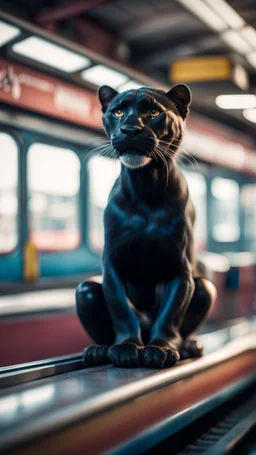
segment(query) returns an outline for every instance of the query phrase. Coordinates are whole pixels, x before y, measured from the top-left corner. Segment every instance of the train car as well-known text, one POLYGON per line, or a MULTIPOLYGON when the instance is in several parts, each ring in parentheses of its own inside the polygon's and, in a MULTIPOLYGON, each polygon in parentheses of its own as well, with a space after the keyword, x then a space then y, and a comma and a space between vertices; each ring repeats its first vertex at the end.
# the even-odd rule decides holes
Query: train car
POLYGON ((110 190, 120 170, 120 163, 108 157, 109 147, 101 123, 101 113, 97 97, 97 88, 103 84, 111 85, 120 91, 145 85, 169 89, 155 80, 6 14, 0 13, 0 25, 5 32, 0 47, 0 318, 2 347, 0 354, 0 453, 86 453, 91 454, 106 453, 196 453, 208 450, 225 450, 232 445, 235 451, 252 444, 252 430, 255 426, 255 323, 253 319, 255 297, 256 197, 256 162, 255 143, 249 138, 193 112, 187 122, 187 130, 179 155, 179 165, 187 180, 197 214, 195 237, 198 256, 205 262, 218 289, 218 298, 209 323, 202 330, 200 336, 206 347, 206 357, 185 363, 171 370, 158 373, 147 370, 120 370, 109 366, 87 370, 82 367, 81 351, 91 341, 81 328, 75 312, 74 290, 77 284, 89 276, 97 276, 101 280, 100 254, 103 246, 102 216, 110 190), (240 424, 242 415, 247 415, 246 424, 240 424))

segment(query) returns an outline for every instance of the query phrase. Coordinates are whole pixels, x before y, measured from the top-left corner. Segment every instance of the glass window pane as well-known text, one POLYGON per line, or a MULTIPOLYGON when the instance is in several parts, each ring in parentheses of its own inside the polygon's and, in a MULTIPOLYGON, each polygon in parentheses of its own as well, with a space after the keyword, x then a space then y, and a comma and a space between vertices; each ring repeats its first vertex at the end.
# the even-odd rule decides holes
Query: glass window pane
POLYGON ((70 150, 57 147, 45 144, 35 143, 29 148, 28 157, 28 177, 29 199, 29 222, 30 238, 38 249, 51 251, 70 250, 76 248, 80 241, 79 216, 80 163, 79 159, 75 153, 70 150))
POLYGON ((9 135, 5 133, 0 133, 0 253, 7 253, 14 249, 17 244, 18 237, 17 234, 17 222, 18 204, 17 193, 18 171, 18 148, 14 139, 9 135))
POLYGON ((196 218, 194 230, 195 249, 198 251, 206 250, 207 236, 207 198, 206 200, 207 189, 205 179, 201 174, 195 172, 183 171, 182 169, 182 173, 185 177, 187 181, 189 189, 190 196, 195 208, 196 214, 196 218))
POLYGON ((240 237, 239 212, 239 184, 234 180, 217 177, 213 179, 211 186, 211 190, 213 197, 213 232, 212 234, 214 239, 219 242, 232 242, 237 241, 240 237))
POLYGON ((89 174, 90 196, 90 205, 89 228, 89 240, 92 248, 97 251, 102 251, 104 239, 103 222, 103 213, 107 203, 109 194, 114 183, 120 172, 120 164, 118 161, 105 157, 97 156, 90 159, 88 164, 89 174))

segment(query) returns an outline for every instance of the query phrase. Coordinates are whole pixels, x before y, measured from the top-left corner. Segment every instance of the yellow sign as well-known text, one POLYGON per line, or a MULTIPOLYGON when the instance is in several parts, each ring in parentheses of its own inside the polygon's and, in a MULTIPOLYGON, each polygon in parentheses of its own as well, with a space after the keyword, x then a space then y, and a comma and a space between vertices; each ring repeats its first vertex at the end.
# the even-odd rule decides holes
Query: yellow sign
POLYGON ((170 77, 171 81, 176 83, 189 82, 199 82, 204 81, 219 80, 230 79, 232 76, 232 62, 228 58, 220 56, 216 56, 212 57, 199 57, 187 59, 180 60, 173 63, 170 69, 170 77))

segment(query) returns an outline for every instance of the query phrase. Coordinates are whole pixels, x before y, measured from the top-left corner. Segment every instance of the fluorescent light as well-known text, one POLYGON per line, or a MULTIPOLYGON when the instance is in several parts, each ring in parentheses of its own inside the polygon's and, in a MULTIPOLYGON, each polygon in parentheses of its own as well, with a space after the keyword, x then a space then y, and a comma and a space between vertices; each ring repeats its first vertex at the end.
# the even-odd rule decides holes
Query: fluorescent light
POLYGON ((237 64, 234 66, 233 73, 233 79, 236 84, 243 90, 248 90, 249 88, 249 82, 248 73, 245 69, 244 67, 239 64, 237 64))
POLYGON ((246 58, 247 58, 248 62, 255 68, 256 68, 256 52, 251 52, 253 53, 248 54, 246 58))
POLYGON ((229 30, 221 34, 222 39, 231 47, 236 51, 243 54, 243 53, 247 53, 251 50, 251 46, 248 43, 237 31, 233 30, 229 30))
POLYGON ((18 36, 21 32, 21 30, 17 27, 9 24, 1 20, 0 21, 0 46, 2 46, 4 45, 18 36))
POLYGON ((218 107, 222 108, 223 109, 244 109, 249 108, 256 107, 256 96, 251 94, 245 94, 241 95, 221 95, 217 97, 215 101, 218 107))
POLYGON ((241 35, 250 45, 256 49, 256 30, 251 26, 246 26, 248 27, 244 27, 240 32, 241 35))
POLYGON ((119 91, 123 92, 129 90, 134 89, 136 90, 142 87, 142 84, 139 84, 138 82, 131 80, 129 81, 128 82, 124 84, 119 87, 119 91))
POLYGON ((92 83, 99 86, 104 85, 111 85, 112 88, 117 88, 123 84, 128 81, 128 76, 124 75, 124 74, 107 67, 103 65, 97 65, 82 72, 81 75, 82 79, 92 83))
POLYGON ((248 120, 251 122, 256 123, 256 109, 250 108, 252 109, 245 109, 243 112, 243 116, 248 120))
POLYGON ((238 29, 244 26, 245 22, 239 14, 224 0, 205 0, 206 3, 213 9, 214 9, 219 16, 224 19, 224 20, 231 28, 238 29))
POLYGON ((211 28, 216 31, 222 31, 226 29, 227 25, 223 19, 218 15, 201 0, 178 0, 180 4, 181 4, 191 11, 191 12, 197 16, 211 28))
POLYGON ((13 51, 21 55, 34 60, 58 69, 69 73, 77 71, 91 64, 90 60, 86 57, 80 55, 65 48, 35 36, 30 37, 17 43, 12 46, 13 51))

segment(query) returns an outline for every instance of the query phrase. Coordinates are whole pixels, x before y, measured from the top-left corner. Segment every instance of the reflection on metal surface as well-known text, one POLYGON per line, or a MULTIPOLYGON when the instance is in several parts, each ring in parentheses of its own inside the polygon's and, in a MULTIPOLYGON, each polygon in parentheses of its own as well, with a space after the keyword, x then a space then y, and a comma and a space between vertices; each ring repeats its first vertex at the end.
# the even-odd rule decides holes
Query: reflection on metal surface
POLYGON ((245 323, 247 322, 242 322, 239 324, 235 325, 231 327, 230 328, 230 333, 231 337, 236 338, 244 336, 248 334, 248 324, 245 323))
POLYGON ((7 397, 2 397, 0 400, 0 425, 6 426, 12 421, 23 418, 26 414, 29 409, 33 410, 37 408, 43 409, 47 404, 54 396, 55 389, 53 383, 45 386, 39 387, 35 389, 29 390, 16 394, 11 395, 7 397))
POLYGON ((46 405, 49 400, 53 397, 55 390, 53 383, 48 385, 44 386, 34 389, 23 392, 20 397, 20 404, 26 408, 35 408, 41 406, 46 405))
POLYGON ((3 398, 1 399, 0 404, 0 424, 3 420, 3 422, 9 421, 9 419, 15 417, 15 414, 17 410, 19 401, 17 396, 8 396, 10 397, 3 398))
POLYGON ((229 341, 229 333, 224 329, 222 330, 218 330, 217 334, 216 332, 211 333, 207 333, 198 337, 200 341, 203 345, 205 354, 209 354, 216 351, 216 349, 220 348, 229 341))

